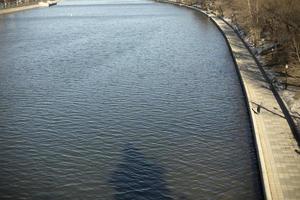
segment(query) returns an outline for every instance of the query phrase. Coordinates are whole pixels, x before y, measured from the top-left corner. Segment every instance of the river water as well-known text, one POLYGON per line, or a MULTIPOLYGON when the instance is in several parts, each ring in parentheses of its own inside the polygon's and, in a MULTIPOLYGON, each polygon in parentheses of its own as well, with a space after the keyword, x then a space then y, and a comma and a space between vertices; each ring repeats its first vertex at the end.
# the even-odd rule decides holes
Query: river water
POLYGON ((147 199, 159 200, 170 199, 178 200, 211 199, 261 199, 262 195, 255 149, 244 98, 234 65, 224 39, 213 23, 197 12, 184 8, 142 0, 88 1, 64 1, 53 7, 32 10, 0 16, 0 195, 1 199, 147 199))

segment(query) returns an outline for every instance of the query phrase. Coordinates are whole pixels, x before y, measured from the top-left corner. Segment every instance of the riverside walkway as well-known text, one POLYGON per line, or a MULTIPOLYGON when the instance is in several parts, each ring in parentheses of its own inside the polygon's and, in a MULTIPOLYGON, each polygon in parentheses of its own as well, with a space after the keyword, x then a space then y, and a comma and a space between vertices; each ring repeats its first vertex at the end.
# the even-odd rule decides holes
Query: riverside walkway
POLYGON ((261 172, 263 185, 266 199, 271 199, 275 200, 288 199, 295 200, 300 199, 300 155, 294 150, 298 150, 298 146, 288 123, 276 99, 262 73, 259 69, 251 54, 237 35, 232 28, 221 19, 213 15, 207 14, 217 25, 223 32, 226 37, 229 44, 236 63, 243 87, 246 94, 255 137, 261 172), (261 109, 257 114, 257 108, 260 104, 261 109))
MULTIPOLYGON (((242 41, 231 27, 221 19, 212 14, 207 13, 196 7, 192 6, 181 5, 201 12, 207 15, 215 23, 225 36, 231 50, 246 96, 255 139, 263 185, 264 192, 266 200, 280 200, 284 199, 295 200, 300 200, 300 159, 299 148, 296 139, 295 139, 288 122, 284 115, 280 106, 270 88, 270 84, 267 82, 252 56, 242 41), (260 108, 260 112, 257 112, 258 105, 260 108)), ((174 4, 178 5, 177 3, 167 2, 174 4)))
POLYGON ((233 56, 237 64, 238 69, 247 97, 253 126, 259 159, 266 199, 300 199, 300 156, 296 151, 298 148, 297 142, 294 137, 289 125, 273 93, 269 87, 269 83, 265 79, 262 73, 253 59, 251 54, 231 27, 227 25, 224 21, 214 16, 210 16, 224 33, 231 48, 233 56), (261 105, 260 113, 257 113, 257 107, 261 105))

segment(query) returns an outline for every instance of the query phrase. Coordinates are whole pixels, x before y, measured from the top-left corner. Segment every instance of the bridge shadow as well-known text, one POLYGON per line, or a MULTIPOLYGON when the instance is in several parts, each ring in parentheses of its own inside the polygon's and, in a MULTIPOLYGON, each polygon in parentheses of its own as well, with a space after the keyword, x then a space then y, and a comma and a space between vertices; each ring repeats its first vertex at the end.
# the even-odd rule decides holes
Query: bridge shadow
POLYGON ((136 148, 131 145, 127 145, 122 151, 122 158, 121 162, 117 167, 117 169, 113 172, 109 181, 115 191, 114 199, 119 200, 170 200, 174 199, 170 196, 170 191, 167 187, 166 181, 163 179, 164 169, 156 164, 153 160, 147 158, 136 148))

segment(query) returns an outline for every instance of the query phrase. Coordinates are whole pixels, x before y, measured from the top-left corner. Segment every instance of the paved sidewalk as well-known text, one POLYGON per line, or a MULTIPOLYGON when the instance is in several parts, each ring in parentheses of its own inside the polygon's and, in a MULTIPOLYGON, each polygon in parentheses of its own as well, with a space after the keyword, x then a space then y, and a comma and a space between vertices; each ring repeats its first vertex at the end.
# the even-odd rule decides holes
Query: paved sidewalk
POLYGON ((265 191, 266 199, 271 199, 275 200, 280 199, 300 200, 300 155, 295 150, 299 148, 286 119, 275 97, 269 87, 269 86, 252 57, 252 56, 243 43, 230 26, 220 19, 210 14, 210 16, 224 33, 230 45, 238 67, 245 91, 247 95, 254 131, 260 164, 261 173, 263 177, 263 182, 265 191), (258 105, 261 105, 260 113, 257 113, 257 109, 258 105))

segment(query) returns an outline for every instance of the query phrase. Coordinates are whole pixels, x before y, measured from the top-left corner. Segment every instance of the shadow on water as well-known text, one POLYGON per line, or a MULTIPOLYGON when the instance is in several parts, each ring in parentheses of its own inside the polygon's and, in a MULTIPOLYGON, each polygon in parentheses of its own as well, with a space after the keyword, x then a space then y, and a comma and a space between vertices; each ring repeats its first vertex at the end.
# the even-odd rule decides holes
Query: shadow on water
POLYGON ((122 159, 116 170, 112 174, 110 181, 115 192, 115 196, 114 196, 116 200, 140 200, 144 199, 151 200, 173 200, 170 196, 170 191, 167 187, 166 182, 163 177, 164 170, 154 162, 154 160, 146 158, 139 150, 131 145, 127 145, 122 151, 122 159))

